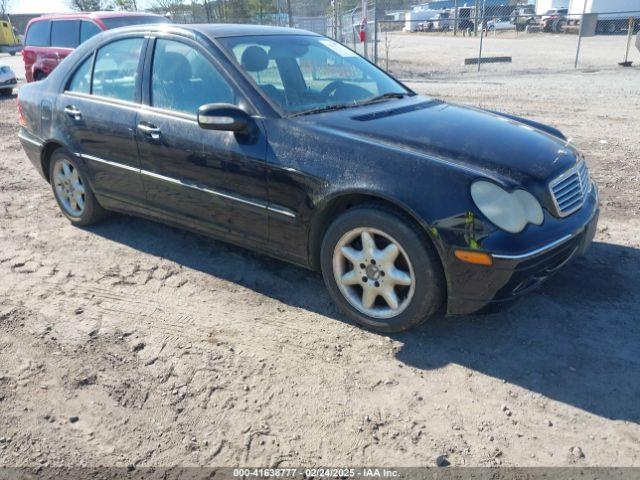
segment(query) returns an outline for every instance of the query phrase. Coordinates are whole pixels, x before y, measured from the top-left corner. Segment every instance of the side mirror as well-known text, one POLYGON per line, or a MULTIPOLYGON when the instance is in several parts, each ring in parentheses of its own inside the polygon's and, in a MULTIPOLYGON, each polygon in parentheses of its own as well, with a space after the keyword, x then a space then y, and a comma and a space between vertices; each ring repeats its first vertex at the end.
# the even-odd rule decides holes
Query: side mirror
POLYGON ((227 131, 239 133, 247 132, 249 130, 252 120, 250 116, 245 111, 234 105, 230 104, 216 103, 218 104, 209 104, 203 105, 198 109, 197 120, 200 127, 208 130, 227 131))

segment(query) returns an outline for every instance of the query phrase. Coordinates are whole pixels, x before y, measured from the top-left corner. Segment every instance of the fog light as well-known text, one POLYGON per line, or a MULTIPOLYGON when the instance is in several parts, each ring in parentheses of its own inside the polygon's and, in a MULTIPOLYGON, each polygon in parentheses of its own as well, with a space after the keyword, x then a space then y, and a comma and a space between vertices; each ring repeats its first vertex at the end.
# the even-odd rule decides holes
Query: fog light
POLYGON ((486 253, 473 251, 463 250, 455 250, 455 257, 464 262, 486 266, 492 266, 493 263, 491 255, 486 253))

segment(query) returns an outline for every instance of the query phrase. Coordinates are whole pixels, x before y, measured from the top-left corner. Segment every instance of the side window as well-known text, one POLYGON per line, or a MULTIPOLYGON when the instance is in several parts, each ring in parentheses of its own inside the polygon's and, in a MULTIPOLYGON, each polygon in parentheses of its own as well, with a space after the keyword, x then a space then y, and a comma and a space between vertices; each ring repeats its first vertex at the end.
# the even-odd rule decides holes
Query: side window
POLYGON ((135 101, 135 91, 140 55, 144 40, 143 38, 132 38, 115 41, 99 49, 96 56, 92 87, 92 93, 96 95, 128 101, 135 101))
POLYGON ((53 21, 51 27, 51 46, 65 48, 75 48, 78 46, 79 34, 79 26, 80 22, 77 20, 59 20, 57 21, 53 21))
POLYGON ((78 67, 69 83, 67 91, 76 92, 90 94, 91 71, 93 56, 90 56, 78 67))
POLYGON ((235 96, 233 90, 212 64, 201 54, 193 48, 185 44, 171 40, 157 39, 155 46, 152 69, 151 92, 151 104, 156 107, 195 115, 200 106, 209 103, 235 103, 235 96))
POLYGON ((81 21, 80 32, 80 43, 82 43, 94 36, 98 34, 102 31, 97 25, 90 21, 81 21))
POLYGON ((51 21, 38 21, 31 24, 27 32, 25 40, 25 44, 28 46, 49 46, 50 30, 51 21))

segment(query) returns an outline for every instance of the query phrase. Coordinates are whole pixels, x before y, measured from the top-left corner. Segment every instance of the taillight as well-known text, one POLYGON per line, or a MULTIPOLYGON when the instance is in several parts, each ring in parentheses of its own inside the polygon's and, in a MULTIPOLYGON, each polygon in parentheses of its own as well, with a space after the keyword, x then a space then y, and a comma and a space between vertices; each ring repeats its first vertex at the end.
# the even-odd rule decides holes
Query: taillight
POLYGON ((19 124, 24 127, 28 126, 27 125, 27 121, 18 98, 17 109, 18 107, 18 116, 19 124))

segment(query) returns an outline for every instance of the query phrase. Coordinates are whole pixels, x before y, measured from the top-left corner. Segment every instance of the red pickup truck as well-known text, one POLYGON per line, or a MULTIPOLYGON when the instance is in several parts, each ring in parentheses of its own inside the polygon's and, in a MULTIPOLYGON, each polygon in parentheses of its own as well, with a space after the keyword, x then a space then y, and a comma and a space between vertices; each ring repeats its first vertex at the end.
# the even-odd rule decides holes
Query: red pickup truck
POLYGON ((51 73, 64 58, 80 44, 95 35, 105 30, 131 25, 166 23, 171 21, 165 17, 149 13, 133 12, 93 12, 67 14, 45 15, 32 19, 27 26, 23 51, 23 58, 25 66, 26 78, 28 82, 42 80, 51 73))

